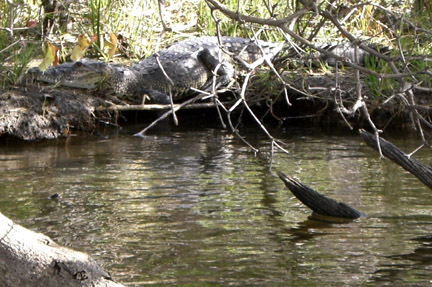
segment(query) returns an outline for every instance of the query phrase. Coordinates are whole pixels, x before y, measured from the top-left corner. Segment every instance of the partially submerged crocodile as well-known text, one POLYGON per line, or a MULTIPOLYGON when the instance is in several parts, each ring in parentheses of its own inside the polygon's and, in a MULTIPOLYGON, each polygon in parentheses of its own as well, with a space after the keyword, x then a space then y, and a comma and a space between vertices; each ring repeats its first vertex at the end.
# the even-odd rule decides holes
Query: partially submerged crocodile
POLYGON ((134 64, 130 67, 91 60, 84 60, 66 63, 50 68, 43 72, 37 68, 30 68, 27 75, 38 81, 76 88, 89 89, 97 89, 111 93, 117 96, 128 95, 140 97, 147 94, 154 102, 163 103, 170 103, 169 92, 175 100, 190 96, 192 88, 209 91, 213 84, 214 72, 216 72, 216 87, 225 86, 235 77, 235 70, 232 64, 232 59, 250 63, 264 57, 273 58, 282 48, 284 44, 261 41, 256 41, 235 37, 221 37, 221 46, 217 37, 206 36, 182 41, 174 44, 159 52, 134 64))

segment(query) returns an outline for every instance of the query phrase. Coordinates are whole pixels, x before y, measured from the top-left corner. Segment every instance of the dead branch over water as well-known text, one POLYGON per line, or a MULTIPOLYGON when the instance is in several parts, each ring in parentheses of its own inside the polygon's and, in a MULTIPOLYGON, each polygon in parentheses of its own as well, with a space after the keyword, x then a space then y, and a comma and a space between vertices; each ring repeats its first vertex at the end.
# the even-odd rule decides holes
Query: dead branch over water
POLYGON ((337 218, 356 219, 360 217, 365 215, 346 204, 342 202, 338 202, 321 194, 300 182, 299 180, 292 177, 286 176, 283 172, 278 171, 277 173, 279 177, 284 183, 285 185, 298 199, 315 213, 321 215, 337 218))
MULTIPOLYGON (((373 122, 367 106, 367 95, 363 94, 364 83, 360 79, 360 74, 376 77, 380 81, 387 79, 395 79, 392 96, 378 104, 380 106, 398 98, 409 110, 410 119, 413 126, 418 132, 422 139, 424 146, 428 146, 429 133, 425 133, 425 128, 431 129, 431 123, 429 109, 419 106, 414 92, 428 89, 428 87, 422 87, 422 81, 418 76, 426 74, 430 77, 430 72, 427 67, 420 70, 412 70, 408 57, 404 56, 401 44, 401 35, 396 27, 396 23, 406 23, 414 29, 421 30, 412 23, 379 5, 364 3, 347 7, 348 12, 356 9, 360 6, 370 5, 384 13, 388 20, 387 33, 394 34, 396 46, 400 52, 400 57, 392 57, 368 46, 364 40, 351 34, 340 22, 336 13, 338 9, 324 9, 314 1, 300 1, 304 7, 291 15, 281 18, 271 18, 265 19, 243 14, 229 9, 216 0, 205 0, 213 11, 219 11, 227 17, 240 23, 254 24, 276 28, 287 39, 292 39, 305 46, 324 55, 328 58, 336 59, 336 67, 340 63, 355 70, 355 80, 357 100, 354 100, 351 107, 347 107, 342 100, 340 86, 338 82, 338 72, 336 68, 336 80, 333 87, 321 87, 326 90, 333 89, 334 93, 333 101, 336 105, 336 109, 350 128, 351 126, 344 116, 352 116, 359 111, 366 118, 376 137, 383 131, 373 122), (377 72, 345 57, 322 48, 312 42, 313 38, 307 38, 293 31, 294 23, 306 17, 316 18, 321 17, 321 22, 331 22, 343 36, 351 42, 355 48, 355 59, 357 59, 357 54, 360 50, 365 51, 370 55, 385 62, 390 69, 390 73, 377 72)), ((305 93, 313 97, 306 89, 305 93)), ((350 102, 350 99, 345 99, 345 102, 350 102)), ((429 30, 424 33, 430 34, 429 30)), ((317 31, 311 34, 316 35, 317 31)), ((423 59, 428 58, 424 55, 423 59)))
POLYGON ((414 175, 422 182, 432 190, 432 170, 431 166, 425 165, 413 158, 408 154, 406 154, 399 149, 394 145, 383 138, 379 138, 363 130, 359 130, 361 135, 366 144, 376 150, 380 149, 382 151, 383 155, 414 175))
MULTIPOLYGON (((260 18, 244 14, 228 9, 216 0, 206 0, 216 25, 216 34, 220 36, 220 21, 215 12, 219 11, 225 16, 244 25, 260 25, 258 32, 251 28, 251 42, 260 37, 260 33, 270 28, 275 28, 294 47, 293 40, 303 46, 319 52, 327 58, 333 59, 336 63, 336 78, 333 86, 314 87, 329 91, 337 111, 348 126, 353 129, 346 117, 359 113, 365 118, 377 138, 382 131, 374 122, 370 114, 367 103, 367 95, 363 94, 364 83, 361 79, 361 75, 372 76, 379 80, 392 79, 396 81, 393 94, 398 96, 410 109, 409 113, 413 125, 418 131, 423 141, 423 145, 428 145, 428 137, 425 133, 424 126, 431 127, 428 116, 423 116, 420 112, 425 113, 425 109, 418 106, 412 92, 418 89, 427 89, 421 86, 421 80, 416 80, 417 76, 429 73, 427 69, 412 71, 408 68, 407 61, 402 51, 399 58, 395 58, 370 47, 363 39, 356 37, 347 30, 339 20, 337 15, 329 8, 323 9, 314 2, 302 1, 303 7, 292 14, 283 18, 260 18), (312 42, 313 37, 307 38, 291 30, 297 22, 306 17, 321 17, 322 22, 331 22, 342 35, 351 42, 354 48, 354 59, 358 58, 357 54, 367 52, 369 56, 386 62, 390 69, 390 73, 377 72, 372 69, 366 67, 359 62, 340 54, 335 53, 312 42), (340 63, 355 70, 355 91, 356 99, 343 98, 339 80, 340 76, 337 68, 340 63), (409 84, 414 80, 415 84, 409 84)), ((263 58, 249 65, 245 65, 248 71, 243 78, 241 86, 237 89, 238 99, 230 108, 226 108, 219 100, 216 88, 216 82, 217 68, 214 72, 213 90, 205 99, 211 99, 211 104, 202 104, 193 99, 193 107, 207 107, 212 106, 216 107, 220 116, 224 112, 231 130, 243 140, 237 129, 232 125, 231 114, 241 107, 248 112, 271 141, 273 146, 285 151, 267 130, 264 124, 260 121, 251 108, 254 104, 262 102, 275 102, 274 95, 270 95, 265 98, 254 99, 253 95, 255 91, 249 87, 251 77, 259 66, 264 63, 268 66, 275 77, 274 81, 279 81, 287 105, 291 105, 288 91, 294 92, 313 99, 315 95, 309 90, 290 82, 283 77, 284 72, 278 70, 265 54, 263 58)), ((398 21, 404 21, 403 18, 399 18, 392 12, 376 4, 374 7, 393 19, 388 28, 396 37, 396 42, 400 44, 400 37, 393 23, 395 18, 398 21)), ((176 123, 175 111, 185 108, 191 103, 186 102, 175 107, 171 103, 171 111, 163 115, 148 127, 135 135, 141 135, 170 113, 173 114, 176 123)), ((134 108, 126 106, 110 107, 110 110, 129 110, 134 108)), ((346 8, 350 11, 369 4, 365 3, 346 8)), ((268 113, 279 119, 273 111, 273 104, 270 104, 268 113)), ((152 107, 144 107, 136 106, 137 110, 151 109, 152 107)), ((161 20, 163 27, 162 31, 166 31, 166 26, 162 18, 161 20)), ((164 107, 153 106, 154 109, 164 109, 164 107)), ((256 148, 245 142, 256 152, 256 148)), ((222 117, 220 122, 225 126, 222 117)), ((317 31, 311 33, 316 35, 317 31)))
MULTIPOLYGON (((231 130, 255 152, 259 150, 247 143, 232 123, 231 116, 234 112, 244 109, 250 114, 264 134, 269 138, 273 146, 285 152, 279 141, 270 134, 264 124, 254 112, 252 106, 264 103, 269 108, 264 114, 268 114, 281 121, 287 118, 275 114, 275 104, 281 105, 281 98, 287 106, 291 106, 290 94, 297 95, 297 99, 318 100, 331 103, 327 108, 334 108, 334 112, 353 130, 349 118, 358 115, 364 118, 377 138, 393 119, 393 117, 388 118, 386 124, 376 124, 369 110, 383 109, 390 105, 403 105, 401 111, 408 114, 412 127, 418 131, 423 143, 420 148, 429 145, 430 131, 432 127, 430 116, 430 110, 426 104, 419 104, 415 93, 429 92, 430 88, 423 85, 424 75, 431 75, 427 66, 421 69, 412 69, 411 59, 428 59, 427 55, 421 56, 405 55, 401 45, 401 36, 395 23, 406 23, 412 28, 430 34, 389 10, 379 5, 365 3, 345 7, 349 13, 368 5, 384 14, 388 21, 385 32, 394 36, 394 47, 398 48, 399 56, 395 57, 373 48, 368 44, 372 39, 357 37, 345 28, 337 13, 339 6, 334 9, 308 1, 301 1, 302 8, 285 17, 260 18, 230 10, 216 0, 206 0, 216 26, 216 35, 220 36, 220 14, 249 28, 252 42, 271 29, 279 33, 286 39, 287 53, 302 62, 306 55, 305 48, 318 52, 335 63, 334 75, 322 75, 321 78, 326 78, 326 84, 304 85, 305 79, 299 81, 299 71, 293 72, 277 62, 271 62, 266 55, 252 64, 240 63, 247 71, 236 87, 230 89, 239 96, 228 106, 219 99, 221 91, 216 88, 217 67, 213 72, 214 76, 211 92, 196 91, 207 96, 198 98, 179 104, 171 103, 169 111, 156 120, 152 124, 136 134, 141 136, 161 120, 172 114, 176 123, 175 111, 183 109, 206 108, 217 108, 222 126, 226 126, 222 114, 223 112, 231 130), (328 22, 352 44, 354 56, 348 57, 344 54, 336 53, 317 44, 315 38, 322 24, 328 22), (272 75, 270 79, 279 85, 280 91, 274 90, 268 93, 261 93, 267 86, 257 86, 251 80, 262 64, 268 67, 272 75), (388 79, 393 81, 390 96, 372 100, 371 90, 365 84, 366 77, 374 77, 378 83, 388 79), (320 24, 309 35, 292 30, 296 23, 305 20, 320 19, 320 24), (383 61, 388 69, 384 71, 377 71, 372 67, 366 67, 361 61, 357 61, 365 52, 376 61, 383 61), (351 69, 353 76, 352 82, 341 84, 349 71, 340 72, 340 64, 351 69), (206 98, 209 102, 197 102, 206 98), (289 80, 293 75, 295 80, 289 80), (259 27, 257 32, 254 25, 259 27), (332 84, 330 78, 335 79, 332 84)), ((114 105, 105 109, 111 111, 142 110, 165 110, 167 106, 155 105, 114 105)), ((161 38, 168 28, 161 18, 162 28, 161 38)), ((95 110, 105 110, 104 106, 95 110)), ((382 158, 379 144, 378 149, 382 158)), ((314 83, 313 79, 308 83, 314 83)))

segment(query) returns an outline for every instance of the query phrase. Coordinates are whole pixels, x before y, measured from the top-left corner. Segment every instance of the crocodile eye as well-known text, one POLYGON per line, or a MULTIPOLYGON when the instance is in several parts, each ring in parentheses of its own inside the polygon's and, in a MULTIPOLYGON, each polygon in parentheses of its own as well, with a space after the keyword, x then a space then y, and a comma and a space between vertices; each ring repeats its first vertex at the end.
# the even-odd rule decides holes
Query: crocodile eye
POLYGON ((82 67, 84 64, 80 61, 76 62, 75 62, 73 66, 76 67, 82 67))

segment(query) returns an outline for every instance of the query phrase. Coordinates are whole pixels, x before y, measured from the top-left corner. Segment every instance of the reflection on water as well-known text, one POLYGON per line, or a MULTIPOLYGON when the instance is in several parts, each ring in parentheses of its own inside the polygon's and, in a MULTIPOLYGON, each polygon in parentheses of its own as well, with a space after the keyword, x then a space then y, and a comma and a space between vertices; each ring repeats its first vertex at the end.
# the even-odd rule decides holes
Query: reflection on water
MULTIPOLYGON (((27 226, 51 236, 61 244, 89 252, 107 267, 119 281, 135 286, 354 286, 428 286, 431 280, 431 244, 428 236, 432 235, 431 192, 413 177, 389 161, 379 161, 377 154, 362 143, 357 135, 338 136, 307 129, 289 129, 274 133, 288 144, 289 154, 278 153, 271 164, 261 157, 256 157, 232 135, 219 129, 205 128, 159 132, 141 140, 128 136, 140 128, 134 127, 105 139, 81 136, 65 141, 34 144, 3 143, 0 152, 0 210, 6 215, 27 226), (347 203, 370 216, 347 224, 332 224, 308 219, 310 212, 289 193, 275 174, 276 169, 293 176, 324 194, 347 203), (61 195, 58 199, 48 199, 54 193, 61 195)), ((253 131, 245 134, 249 141, 269 152, 266 139, 253 131)), ((415 148, 413 140, 395 138, 395 142, 407 151, 415 148)), ((431 162, 432 152, 424 150, 416 157, 424 162, 431 162)))

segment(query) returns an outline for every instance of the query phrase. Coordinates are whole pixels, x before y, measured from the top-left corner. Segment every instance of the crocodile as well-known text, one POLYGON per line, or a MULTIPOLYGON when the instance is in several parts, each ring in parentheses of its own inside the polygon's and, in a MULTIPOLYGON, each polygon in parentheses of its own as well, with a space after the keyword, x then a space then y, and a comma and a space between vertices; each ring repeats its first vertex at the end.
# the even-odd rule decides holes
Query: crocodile
MULTIPOLYGON (((347 61, 358 64, 362 66, 371 65, 376 64, 379 59, 372 55, 368 52, 360 48, 356 49, 355 45, 351 42, 344 42, 340 43, 319 44, 318 46, 325 50, 345 59, 347 61)), ((376 51, 385 55, 389 55, 391 51, 389 47, 382 46, 378 44, 374 43, 365 43, 368 47, 376 51)), ((330 57, 324 53, 319 53, 318 58, 330 66, 336 66, 342 63, 334 58, 330 57)))
MULTIPOLYGON (((217 75, 215 88, 223 87, 237 76, 234 62, 241 63, 240 67, 245 66, 259 60, 263 61, 264 57, 271 61, 284 47, 284 43, 278 43, 234 37, 227 37, 203 36, 178 42, 130 66, 109 63, 86 59, 75 62, 68 62, 48 68, 45 72, 35 67, 28 70, 27 75, 34 80, 68 87, 84 89, 94 89, 117 96, 122 96, 126 95, 138 98, 147 95, 156 103, 167 104, 171 102, 170 93, 173 100, 179 100, 192 95, 196 89, 208 91, 212 88, 215 74, 217 75)), ((334 44, 322 45, 325 49, 350 61, 364 65, 367 52, 359 49, 355 58, 355 46, 351 43, 334 44)), ((338 62, 322 53, 317 57, 332 66, 336 66, 338 62)))
POLYGON ((216 75, 216 88, 226 86, 237 75, 233 63, 236 62, 246 65, 267 57, 270 61, 283 48, 284 44, 258 40, 254 41, 237 37, 225 37, 205 36, 178 42, 130 66, 109 63, 86 59, 75 62, 67 62, 56 66, 52 66, 43 72, 36 67, 28 69, 27 75, 34 80, 68 87, 84 89, 95 89, 119 96, 129 95, 139 97, 147 94, 154 102, 166 104, 171 102, 170 92, 174 100, 180 100, 193 94, 193 88, 206 91, 212 90, 214 75, 216 75))

